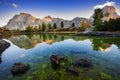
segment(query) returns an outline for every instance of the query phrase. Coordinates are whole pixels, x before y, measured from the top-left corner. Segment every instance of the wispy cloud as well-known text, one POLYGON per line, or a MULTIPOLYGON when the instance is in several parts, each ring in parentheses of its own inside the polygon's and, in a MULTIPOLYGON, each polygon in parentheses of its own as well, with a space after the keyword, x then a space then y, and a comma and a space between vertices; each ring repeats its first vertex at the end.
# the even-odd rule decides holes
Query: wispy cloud
POLYGON ((115 2, 110 1, 112 2, 109 1, 105 1, 107 2, 102 5, 98 5, 94 6, 94 9, 98 8, 102 8, 106 6, 114 6, 115 4, 115 2))
POLYGON ((11 6, 15 8, 18 8, 18 5, 16 3, 12 3, 11 6))
POLYGON ((5 1, 0 1, 0 6, 1 4, 5 6, 10 6, 14 8, 18 8, 19 6, 15 3, 13 1, 13 3, 5 1))

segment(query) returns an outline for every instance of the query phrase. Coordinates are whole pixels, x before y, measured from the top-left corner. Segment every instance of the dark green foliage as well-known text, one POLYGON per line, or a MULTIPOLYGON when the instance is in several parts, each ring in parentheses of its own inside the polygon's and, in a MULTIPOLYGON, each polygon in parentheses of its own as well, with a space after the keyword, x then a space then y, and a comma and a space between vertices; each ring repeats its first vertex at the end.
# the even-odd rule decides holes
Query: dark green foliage
POLYGON ((33 27, 29 25, 28 28, 27 26, 25 30, 28 32, 30 32, 34 31, 34 28, 33 27))
POLYGON ((116 18, 118 19, 111 19, 108 21, 103 22, 103 24, 98 27, 100 28, 97 28, 97 31, 120 31, 120 18, 116 18))
POLYGON ((46 29, 46 25, 43 21, 42 25, 42 29, 40 30, 45 31, 46 29))
POLYGON ((39 31, 41 31, 42 28, 41 25, 39 25, 38 30, 39 31))
POLYGON ((102 19, 103 15, 101 11, 103 10, 99 9, 96 9, 95 11, 94 22, 95 23, 93 23, 95 27, 94 26, 94 30, 99 31, 97 30, 101 30, 101 25, 103 24, 102 19))
POLYGON ((103 29, 100 31, 120 31, 120 18, 116 18, 118 19, 110 19, 109 21, 105 21, 101 27, 103 29))
POLYGON ((75 23, 72 23, 71 27, 75 27, 75 23))
POLYGON ((47 27, 49 28, 47 29, 52 29, 51 24, 52 23, 48 23, 47 27))
POLYGON ((55 22, 53 25, 53 29, 56 29, 57 28, 57 24, 55 22))
POLYGON ((61 22, 61 28, 64 28, 64 24, 65 23, 61 22))

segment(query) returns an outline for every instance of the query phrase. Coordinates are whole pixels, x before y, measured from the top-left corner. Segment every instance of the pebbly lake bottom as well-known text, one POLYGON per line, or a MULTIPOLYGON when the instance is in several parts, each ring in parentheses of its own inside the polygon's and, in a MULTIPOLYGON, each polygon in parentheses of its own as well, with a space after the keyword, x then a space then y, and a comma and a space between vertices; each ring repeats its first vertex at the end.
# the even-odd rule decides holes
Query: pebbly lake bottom
POLYGON ((120 57, 120 38, 116 37, 90 37, 80 36, 76 36, 73 34, 32 34, 27 35, 18 35, 5 39, 6 41, 10 42, 11 46, 4 51, 0 56, 1 60, 0 67, 0 80, 119 80, 120 78, 120 61, 119 63, 120 57), (25 73, 17 76, 13 76, 10 70, 15 62, 20 62, 27 63, 30 65, 30 69, 25 73), (52 69, 50 60, 50 56, 54 54, 58 56, 58 57, 62 57, 66 56, 68 57, 68 61, 62 63, 62 67, 58 70, 56 70, 52 69), (86 59, 92 63, 92 66, 87 68, 79 67, 74 66, 73 63, 77 61, 82 58, 86 59), (73 72, 67 71, 68 67, 69 68, 73 70, 73 72), (75 75, 74 71, 78 73, 80 75, 75 75))

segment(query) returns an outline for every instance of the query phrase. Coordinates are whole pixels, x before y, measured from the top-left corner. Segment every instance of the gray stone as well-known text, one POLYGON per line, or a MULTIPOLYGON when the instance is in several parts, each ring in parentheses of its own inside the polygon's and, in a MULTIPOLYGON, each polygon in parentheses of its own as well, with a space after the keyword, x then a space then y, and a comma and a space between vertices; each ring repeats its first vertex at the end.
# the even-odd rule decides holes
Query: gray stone
POLYGON ((21 62, 17 62, 19 63, 15 63, 12 68, 11 71, 13 75, 15 75, 19 74, 24 73, 28 70, 29 70, 29 64, 25 64, 21 62))
POLYGON ((74 76, 79 76, 80 74, 81 73, 77 70, 73 68, 67 68, 66 71, 70 74, 74 76))
POLYGON ((72 64, 76 67, 88 68, 92 66, 92 63, 86 59, 82 58, 72 64))
POLYGON ((10 43, 7 42, 3 40, 0 40, 0 53, 1 53, 10 46, 10 43))

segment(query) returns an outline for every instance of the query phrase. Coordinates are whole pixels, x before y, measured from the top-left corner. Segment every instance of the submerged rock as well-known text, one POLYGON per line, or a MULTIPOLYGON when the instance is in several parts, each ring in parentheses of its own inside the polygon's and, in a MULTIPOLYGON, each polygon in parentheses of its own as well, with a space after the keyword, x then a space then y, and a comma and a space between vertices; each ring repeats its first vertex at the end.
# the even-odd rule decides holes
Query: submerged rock
POLYGON ((80 67, 85 68, 93 66, 92 65, 92 63, 86 59, 82 58, 72 64, 76 67, 80 67))
POLYGON ((11 71, 13 75, 17 75, 18 74, 24 73, 29 70, 30 66, 29 68, 29 64, 25 64, 21 62, 17 62, 19 63, 15 63, 12 68, 11 71))
POLYGON ((58 69, 62 66, 61 65, 62 62, 67 60, 67 57, 58 58, 57 55, 53 55, 50 57, 51 63, 51 65, 53 69, 58 69))
POLYGON ((67 68, 66 71, 70 74, 74 76, 79 76, 80 74, 78 70, 71 68, 67 68))
POLYGON ((61 68, 60 67, 60 63, 57 56, 56 55, 52 55, 50 58, 51 61, 51 65, 53 69, 61 68))

